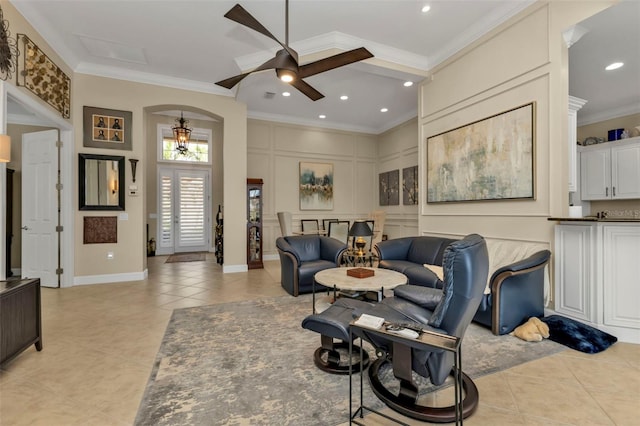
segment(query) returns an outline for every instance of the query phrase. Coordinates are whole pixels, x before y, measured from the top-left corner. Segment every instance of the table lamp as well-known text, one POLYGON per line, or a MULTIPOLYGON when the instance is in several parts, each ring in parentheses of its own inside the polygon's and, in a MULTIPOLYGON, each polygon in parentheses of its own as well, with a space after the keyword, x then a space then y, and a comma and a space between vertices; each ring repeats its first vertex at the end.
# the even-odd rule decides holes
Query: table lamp
POLYGON ((363 220, 355 220, 349 232, 349 236, 354 236, 354 244, 358 251, 358 255, 363 256, 363 250, 366 244, 366 241, 363 237, 373 236, 373 232, 367 222, 363 220))

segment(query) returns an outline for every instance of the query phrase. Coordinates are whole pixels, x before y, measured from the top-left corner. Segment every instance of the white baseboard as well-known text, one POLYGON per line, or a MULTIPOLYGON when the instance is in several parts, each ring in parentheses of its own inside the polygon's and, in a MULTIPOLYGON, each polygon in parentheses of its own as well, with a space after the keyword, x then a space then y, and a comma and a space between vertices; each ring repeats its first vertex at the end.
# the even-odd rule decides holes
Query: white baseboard
POLYGON ((262 259, 266 261, 279 260, 279 255, 277 254, 268 254, 270 255, 265 255, 262 259))
POLYGON ((148 277, 148 270, 146 269, 142 272, 115 274, 94 275, 88 276, 78 276, 74 277, 74 285, 86 285, 110 283, 122 282, 131 281, 142 281, 148 277))
POLYGON ((240 265, 223 265, 223 273, 229 273, 246 272, 248 271, 248 267, 245 263, 240 265))

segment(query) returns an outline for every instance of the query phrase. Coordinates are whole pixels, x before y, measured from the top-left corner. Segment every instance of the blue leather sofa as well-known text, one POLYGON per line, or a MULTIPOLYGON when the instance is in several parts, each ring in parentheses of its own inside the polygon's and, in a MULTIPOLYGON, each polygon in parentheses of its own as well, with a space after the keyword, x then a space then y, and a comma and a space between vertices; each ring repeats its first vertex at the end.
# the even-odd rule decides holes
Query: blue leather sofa
MULTIPOLYGON (((490 278, 488 290, 484 295, 479 308, 472 320, 491 328, 495 336, 511 332, 514 328, 527 321, 529 317, 544 317, 544 268, 550 259, 550 251, 540 250, 525 258, 489 272, 490 278)), ((379 258, 379 267, 403 272, 408 278, 408 284, 437 288, 442 288, 442 281, 423 264, 442 266, 443 254, 447 246, 457 240, 435 237, 420 236, 416 237, 406 237, 379 242, 376 247, 379 258)))
POLYGON ((348 246, 337 239, 316 235, 301 235, 299 236, 288 236, 276 238, 276 247, 279 254, 281 265, 281 285, 288 293, 294 296, 312 291, 314 275, 321 270, 338 267, 343 252, 348 246))

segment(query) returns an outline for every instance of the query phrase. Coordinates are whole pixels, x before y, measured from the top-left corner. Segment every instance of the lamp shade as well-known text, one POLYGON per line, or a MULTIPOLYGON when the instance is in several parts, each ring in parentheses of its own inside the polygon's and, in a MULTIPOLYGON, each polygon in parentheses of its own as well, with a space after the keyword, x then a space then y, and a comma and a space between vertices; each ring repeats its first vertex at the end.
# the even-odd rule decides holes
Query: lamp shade
POLYGON ((349 232, 349 236, 373 236, 373 231, 365 220, 354 221, 354 222, 349 232))
POLYGON ((0 162, 11 162, 11 140, 10 136, 6 135, 0 135, 0 162))

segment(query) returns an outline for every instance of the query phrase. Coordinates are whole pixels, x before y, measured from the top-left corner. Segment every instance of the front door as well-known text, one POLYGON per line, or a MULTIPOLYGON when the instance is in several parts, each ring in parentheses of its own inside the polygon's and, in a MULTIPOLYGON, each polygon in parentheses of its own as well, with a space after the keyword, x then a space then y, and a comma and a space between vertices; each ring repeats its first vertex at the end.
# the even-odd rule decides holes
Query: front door
POLYGON ((58 137, 57 129, 31 133, 22 134, 22 251, 21 274, 23 278, 40 278, 41 286, 58 287, 58 276, 56 272, 58 261, 58 234, 56 230, 58 223, 58 199, 56 186, 58 173, 58 151, 56 144, 58 137))
POLYGON ((169 168, 159 168, 159 190, 158 198, 159 202, 158 233, 158 254, 169 254, 181 252, 209 251, 211 229, 210 215, 209 172, 200 170, 188 170, 169 168))

